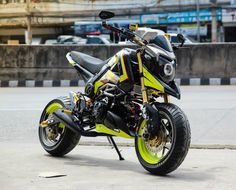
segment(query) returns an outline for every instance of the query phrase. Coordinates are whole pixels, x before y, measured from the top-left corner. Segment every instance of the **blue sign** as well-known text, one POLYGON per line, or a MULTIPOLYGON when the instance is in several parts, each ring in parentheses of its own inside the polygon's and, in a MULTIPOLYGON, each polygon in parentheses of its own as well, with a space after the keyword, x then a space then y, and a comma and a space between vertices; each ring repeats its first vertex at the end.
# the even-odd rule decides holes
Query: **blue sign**
MULTIPOLYGON (((143 24, 163 24, 182 23, 192 23, 197 22, 197 11, 195 10, 191 11, 187 11, 175 12, 171 12, 152 14, 146 14, 140 15, 140 23, 143 24)), ((201 22, 206 21, 211 21, 212 19, 212 17, 211 10, 206 9, 208 10, 200 10, 199 13, 199 19, 201 22)), ((222 13, 221 9, 217 9, 217 20, 220 21, 222 20, 222 13)))

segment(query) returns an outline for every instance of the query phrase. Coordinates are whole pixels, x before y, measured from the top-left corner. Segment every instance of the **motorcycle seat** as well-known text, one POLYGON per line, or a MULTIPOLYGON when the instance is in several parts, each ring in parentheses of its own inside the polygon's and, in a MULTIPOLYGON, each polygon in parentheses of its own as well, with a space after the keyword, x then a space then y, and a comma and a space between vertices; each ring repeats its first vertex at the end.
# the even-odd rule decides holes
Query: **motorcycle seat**
POLYGON ((71 58, 78 64, 93 74, 98 73, 101 69, 106 63, 108 61, 104 61, 102 60, 91 56, 80 52, 72 51, 71 53, 70 51, 71 58))

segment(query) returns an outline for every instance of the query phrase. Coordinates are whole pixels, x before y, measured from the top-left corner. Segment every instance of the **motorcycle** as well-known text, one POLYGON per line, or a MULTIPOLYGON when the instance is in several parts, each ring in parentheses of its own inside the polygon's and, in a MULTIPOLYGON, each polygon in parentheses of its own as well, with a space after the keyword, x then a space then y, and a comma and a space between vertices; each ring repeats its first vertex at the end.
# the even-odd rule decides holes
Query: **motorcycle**
MULTIPOLYGON (((101 60, 83 53, 74 51, 68 53, 66 56, 69 62, 78 72, 83 78, 86 83, 84 92, 70 92, 69 96, 56 98, 48 103, 42 113, 38 131, 40 142, 43 148, 51 155, 60 157, 70 152, 78 143, 82 136, 92 137, 105 136, 114 147, 118 154, 120 160, 124 160, 113 138, 114 136, 134 139, 135 148, 138 159, 141 165, 149 172, 156 175, 164 175, 177 169, 186 157, 190 144, 190 127, 188 119, 182 110, 178 107, 170 102, 170 96, 180 99, 180 91, 174 80, 176 69, 176 57, 173 51, 173 48, 168 39, 162 35, 158 35, 148 41, 140 37, 133 31, 129 29, 116 27, 107 23, 107 20, 115 16, 114 13, 107 11, 101 11, 99 16, 102 20, 102 26, 111 31, 124 36, 139 47, 136 49, 124 48, 106 61, 101 60)), ((184 39, 182 35, 178 35, 181 47, 184 43, 184 39)))

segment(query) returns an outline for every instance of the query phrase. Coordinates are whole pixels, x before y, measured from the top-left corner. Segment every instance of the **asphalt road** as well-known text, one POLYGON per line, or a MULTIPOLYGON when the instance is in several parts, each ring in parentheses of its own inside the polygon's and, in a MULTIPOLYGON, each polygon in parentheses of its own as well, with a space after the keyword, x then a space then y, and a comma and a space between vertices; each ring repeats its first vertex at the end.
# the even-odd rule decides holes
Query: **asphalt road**
MULTIPOLYGON (((44 189, 57 190, 77 190, 75 189, 88 190, 98 189, 105 190, 124 190, 128 189, 143 190, 147 189, 162 190, 176 189, 177 190, 197 190, 201 189, 228 190, 236 190, 236 150, 222 149, 191 149, 182 165, 175 171, 167 176, 163 177, 154 176, 145 171, 138 162, 135 152, 134 147, 120 147, 125 158, 125 161, 119 161, 115 151, 109 146, 86 146, 78 145, 73 151, 63 158, 55 158, 50 156, 43 150, 38 141, 37 133, 38 121, 42 110, 48 101, 57 96, 66 95, 69 90, 78 90, 75 88, 0 88, 0 190, 40 190, 44 189), (66 176, 55 178, 43 178, 38 176, 45 172, 56 172, 66 176)), ((202 144, 211 145, 215 144, 226 145, 236 145, 236 130, 234 126, 236 120, 235 116, 236 100, 236 86, 207 86, 205 87, 181 87, 182 91, 182 100, 178 101, 173 99, 173 101, 184 110, 188 117, 191 124, 192 132, 192 144, 202 144)), ((106 138, 97 138, 89 139, 81 138, 81 144, 89 144, 89 140, 93 144, 106 142, 106 138)), ((131 141, 120 139, 119 142, 126 142, 131 143, 131 141)))
MULTIPOLYGON (((187 115, 190 122, 192 133, 192 145, 236 145, 236 130, 235 126, 236 120, 236 86, 181 86, 182 98, 179 100, 172 98, 173 103, 177 104, 187 115)), ((46 104, 52 99, 59 96, 67 95, 69 91, 77 91, 79 88, 57 88, 0 88, 0 122, 1 120, 0 129, 0 142, 7 142, 11 141, 16 142, 38 142, 37 132, 38 124, 41 112, 46 104)), ((104 138, 98 138, 88 139, 84 138, 80 142, 97 141, 106 141, 104 138)), ((118 142, 130 142, 130 141, 119 139, 118 142)))

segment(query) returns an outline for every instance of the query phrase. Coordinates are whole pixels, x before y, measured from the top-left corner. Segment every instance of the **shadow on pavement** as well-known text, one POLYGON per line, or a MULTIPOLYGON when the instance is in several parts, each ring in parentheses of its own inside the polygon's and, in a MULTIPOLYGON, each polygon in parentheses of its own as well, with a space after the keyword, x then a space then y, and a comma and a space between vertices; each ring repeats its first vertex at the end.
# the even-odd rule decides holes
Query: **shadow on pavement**
POLYGON ((143 171, 141 166, 138 164, 137 163, 126 160, 122 161, 118 160, 117 156, 116 158, 115 156, 114 159, 102 158, 93 157, 82 155, 77 155, 79 156, 72 155, 74 156, 68 156, 64 157, 66 166, 67 165, 81 166, 104 167, 105 167, 112 170, 121 170, 136 171, 141 172, 143 171))
POLYGON ((122 161, 118 160, 118 158, 114 157, 114 159, 103 158, 99 158, 90 156, 80 155, 68 155, 62 158, 57 158, 55 159, 65 160, 64 164, 67 165, 71 165, 77 167, 81 167, 85 166, 92 167, 98 167, 110 169, 110 170, 125 171, 133 172, 140 175, 146 175, 150 177, 154 177, 151 179, 156 179, 161 178, 166 182, 170 181, 175 182, 173 181, 180 182, 199 182, 208 181, 214 179, 214 175, 207 171, 203 171, 198 168, 192 168, 188 169, 179 167, 176 171, 165 176, 156 176, 151 174, 144 169, 138 162, 134 162, 126 160, 122 161))

